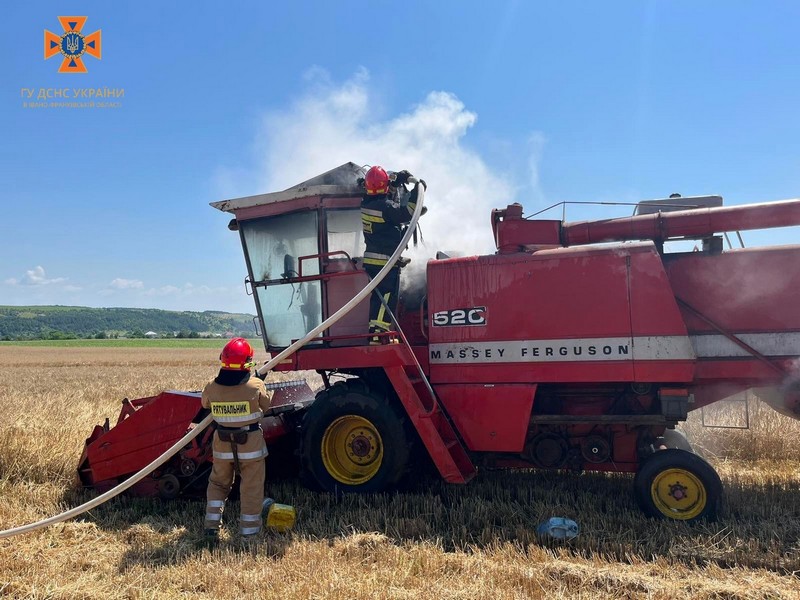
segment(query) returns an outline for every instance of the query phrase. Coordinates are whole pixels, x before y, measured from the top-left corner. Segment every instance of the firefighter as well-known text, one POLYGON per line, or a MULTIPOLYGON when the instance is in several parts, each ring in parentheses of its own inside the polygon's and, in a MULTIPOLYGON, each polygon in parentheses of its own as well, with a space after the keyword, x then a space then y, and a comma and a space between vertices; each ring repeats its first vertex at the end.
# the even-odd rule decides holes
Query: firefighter
MULTIPOLYGON (((365 194, 361 203, 362 227, 366 245, 363 262, 365 271, 372 279, 384 267, 402 239, 404 231, 404 225, 410 221, 415 209, 418 196, 418 187, 414 187, 405 206, 395 201, 399 191, 405 191, 405 185, 412 176, 408 171, 404 170, 391 175, 380 166, 373 166, 367 171, 364 181, 365 194)), ((394 314, 398 301, 401 263, 408 264, 401 257, 376 289, 394 314)), ((379 298, 374 293, 370 298, 370 314, 369 331, 371 335, 392 330, 391 320, 379 298)), ((380 337, 370 337, 370 344, 380 344, 380 337)), ((427 188, 424 181, 420 179, 420 184, 427 188)))
POLYGON ((203 408, 210 409, 217 426, 213 439, 213 465, 207 489, 207 501, 204 526, 206 539, 211 543, 217 541, 224 506, 236 475, 240 484, 240 532, 243 537, 253 537, 261 531, 265 484, 265 458, 268 452, 259 422, 271 402, 272 392, 267 390, 263 381, 257 377, 251 377, 250 369, 254 366, 252 346, 244 338, 234 338, 225 345, 220 355, 221 367, 216 378, 207 384, 203 390, 201 401, 203 408))

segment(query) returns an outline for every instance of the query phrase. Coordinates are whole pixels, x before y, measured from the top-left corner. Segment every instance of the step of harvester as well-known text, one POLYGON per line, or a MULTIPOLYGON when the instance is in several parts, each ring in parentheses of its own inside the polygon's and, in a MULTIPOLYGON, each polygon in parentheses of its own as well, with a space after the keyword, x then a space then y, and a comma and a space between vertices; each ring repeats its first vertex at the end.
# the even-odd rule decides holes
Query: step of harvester
POLYGON ((450 483, 465 483, 475 476, 477 470, 436 398, 432 396, 424 382, 419 376, 410 378, 404 367, 387 367, 385 370, 405 409, 435 465, 444 479, 450 483))

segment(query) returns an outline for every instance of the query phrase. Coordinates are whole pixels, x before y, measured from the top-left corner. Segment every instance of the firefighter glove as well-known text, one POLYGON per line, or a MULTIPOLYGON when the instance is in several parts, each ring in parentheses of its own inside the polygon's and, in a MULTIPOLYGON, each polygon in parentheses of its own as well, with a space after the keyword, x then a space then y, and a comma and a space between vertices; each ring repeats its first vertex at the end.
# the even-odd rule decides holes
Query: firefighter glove
POLYGON ((396 173, 393 183, 394 186, 398 187, 407 183, 410 176, 411 178, 411 174, 408 170, 403 170, 396 173))

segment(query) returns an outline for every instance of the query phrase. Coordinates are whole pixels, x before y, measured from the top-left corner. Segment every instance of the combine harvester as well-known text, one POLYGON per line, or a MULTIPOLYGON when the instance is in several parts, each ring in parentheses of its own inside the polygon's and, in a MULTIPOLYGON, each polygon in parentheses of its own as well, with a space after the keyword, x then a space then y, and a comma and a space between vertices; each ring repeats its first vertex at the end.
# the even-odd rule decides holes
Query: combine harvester
MULTIPOLYGON (((673 428, 691 412, 750 388, 779 411, 800 419, 798 364, 800 353, 800 246, 722 250, 724 232, 800 225, 800 199, 724 208, 720 197, 698 197, 639 203, 634 217, 572 223, 523 217, 519 203, 491 212, 496 254, 453 258, 440 254, 428 263, 425 289, 401 293, 396 332, 384 334, 381 345, 368 345, 368 299, 276 368, 282 371, 317 370, 326 386, 314 397, 305 384, 284 384, 263 423, 266 442, 298 450, 303 478, 326 491, 371 492, 392 488, 418 463, 411 462, 415 446, 426 454, 445 481, 465 484, 482 468, 540 468, 635 473, 634 492, 643 510, 652 516, 691 521, 715 517, 723 491, 718 475, 673 428), (664 253, 665 241, 693 240, 695 251, 664 253), (347 376, 331 385, 333 375, 347 376)), ((358 166, 349 163, 284 191, 215 203, 214 207, 235 215, 228 228, 240 234, 248 271, 245 288, 254 296, 261 336, 273 356, 304 336, 350 301, 369 281, 358 260, 363 253, 358 166)), ((166 392, 154 397, 125 402, 116 426, 97 426, 86 443, 78 472, 85 487, 112 488, 161 454, 203 417, 197 393, 166 392)), ((134 494, 170 497, 203 490, 211 455, 211 427, 148 478, 131 487, 134 494)))

